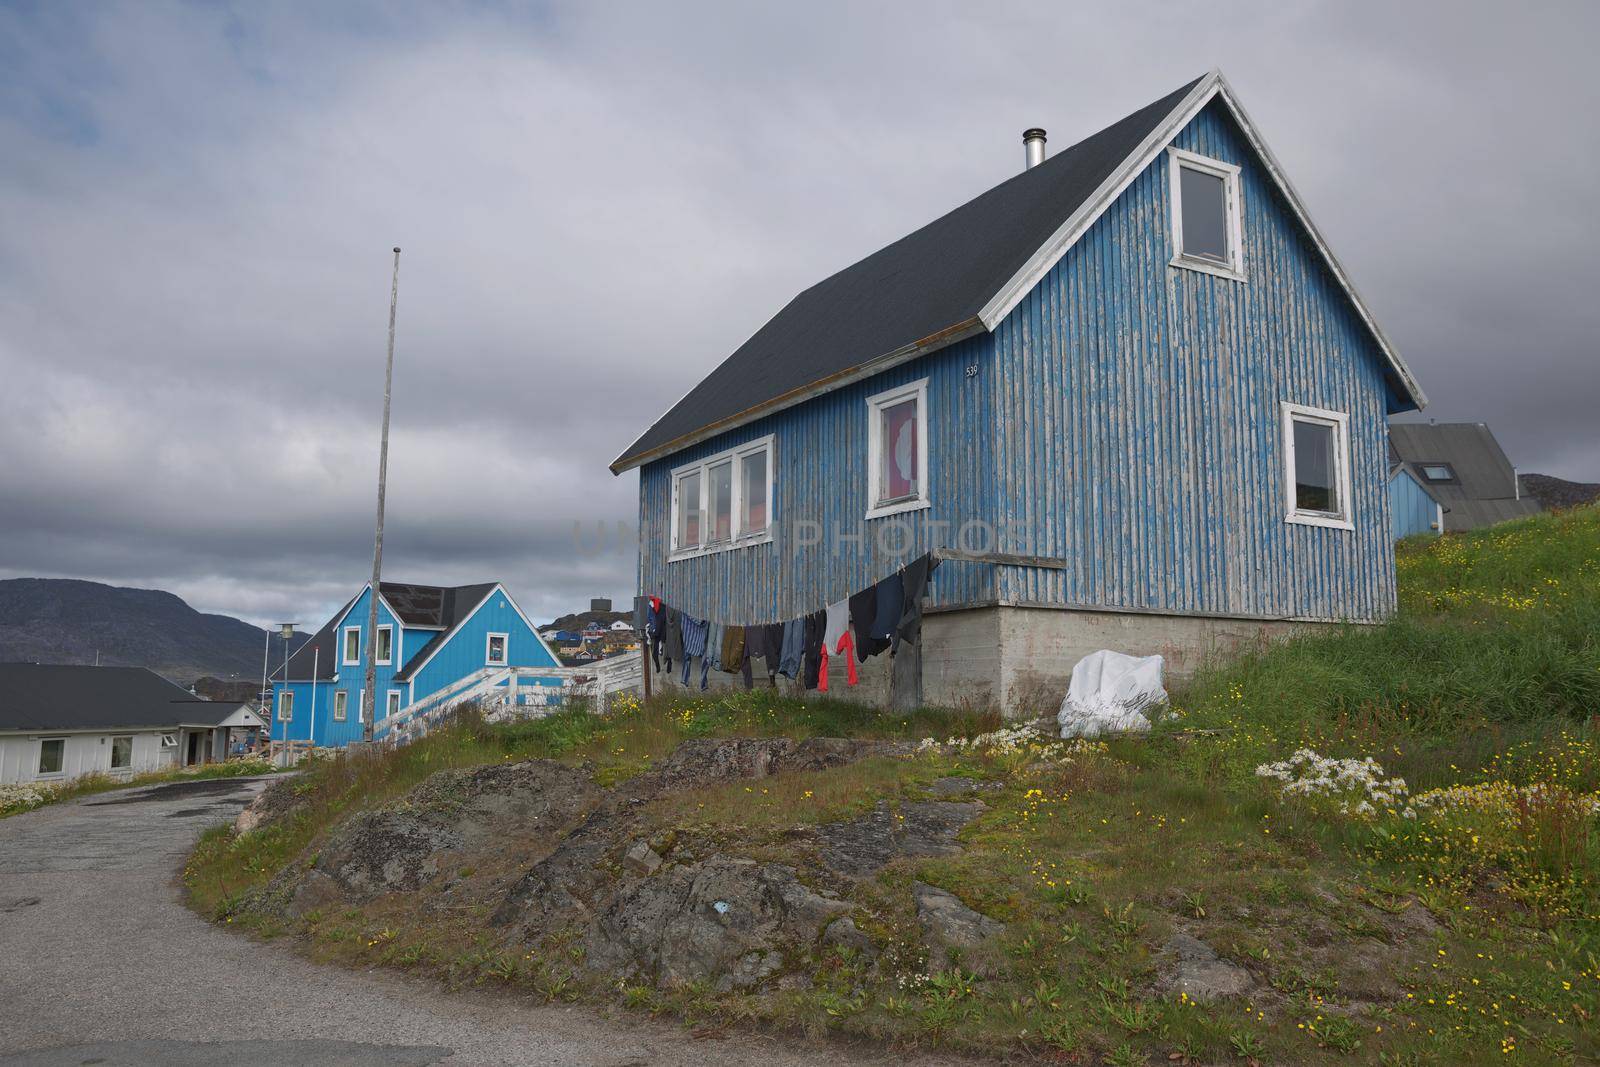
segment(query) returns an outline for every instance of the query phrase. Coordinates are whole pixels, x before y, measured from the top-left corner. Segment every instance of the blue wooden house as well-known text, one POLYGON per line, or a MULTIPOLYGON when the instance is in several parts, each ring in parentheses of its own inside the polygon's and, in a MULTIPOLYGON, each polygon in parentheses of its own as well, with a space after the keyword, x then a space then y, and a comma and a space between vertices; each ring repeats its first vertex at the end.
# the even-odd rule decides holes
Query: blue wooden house
MULTIPOLYGON (((379 588, 376 651, 376 697, 374 705, 378 722, 474 675, 490 675, 506 667, 559 667, 556 657, 500 582, 451 587, 382 582, 379 588)), ((273 740, 310 741, 319 746, 338 747, 363 738, 362 713, 368 650, 367 630, 372 593, 370 582, 288 659, 286 682, 282 665, 272 675, 274 689, 273 740)))
POLYGON ((1415 470, 1409 464, 1397 463, 1392 468, 1389 478, 1390 509, 1393 539, 1397 540, 1420 534, 1438 534, 1443 532, 1444 508, 1415 470))
MULTIPOLYGON (((1076 659, 1097 647, 1163 655, 1181 673, 1212 652, 1315 623, 1382 620, 1396 603, 1385 434, 1389 415, 1423 407, 1424 393, 1369 311, 1226 80, 1213 71, 1047 159, 1043 131, 1028 130, 1023 172, 801 293, 627 448, 610 469, 640 471, 640 590, 698 617, 738 625, 785 620, 866 588, 923 551, 945 554, 925 599, 920 692, 895 701, 992 702, 1015 714, 1055 709, 1076 659)), ((889 680, 878 656, 855 694, 883 700, 889 680)))

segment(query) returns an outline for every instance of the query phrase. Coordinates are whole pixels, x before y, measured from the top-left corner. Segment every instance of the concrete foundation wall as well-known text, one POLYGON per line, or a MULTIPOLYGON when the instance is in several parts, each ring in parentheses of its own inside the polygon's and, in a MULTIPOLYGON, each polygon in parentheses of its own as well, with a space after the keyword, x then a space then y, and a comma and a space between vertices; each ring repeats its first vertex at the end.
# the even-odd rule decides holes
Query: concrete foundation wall
POLYGON ((1073 666, 1084 656, 1103 648, 1131 655, 1162 655, 1167 679, 1185 679, 1207 663, 1225 660, 1243 649, 1258 647, 1308 629, 1332 624, 1170 615, 1006 607, 983 609, 997 613, 1000 642, 999 703, 1006 716, 1020 718, 1056 713, 1067 691, 1073 666))

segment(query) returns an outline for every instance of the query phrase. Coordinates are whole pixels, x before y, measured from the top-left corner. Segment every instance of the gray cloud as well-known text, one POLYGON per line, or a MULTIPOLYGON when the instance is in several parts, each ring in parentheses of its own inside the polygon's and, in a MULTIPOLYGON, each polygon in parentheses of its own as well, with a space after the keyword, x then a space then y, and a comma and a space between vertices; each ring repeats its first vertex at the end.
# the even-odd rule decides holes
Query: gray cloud
POLYGON ((0 10, 0 574, 71 574, 172 589, 205 610, 314 621, 349 595, 368 568, 390 244, 404 245, 386 573, 418 581, 506 580, 528 610, 546 618, 598 594, 629 595, 634 563, 626 552, 574 557, 572 521, 634 521, 636 477, 611 478, 605 462, 796 291, 1015 172, 1022 127, 1041 123, 1063 145, 1217 64, 1228 74, 1434 403, 1429 416, 1489 421, 1522 469, 1600 478, 1595 359, 1600 222, 1589 193, 1600 145, 1587 51, 1600 21, 1591 5, 1127 5, 1094 14, 1068 5, 588 5, 554 8, 379 4, 206 6, 142 3, 0 10))

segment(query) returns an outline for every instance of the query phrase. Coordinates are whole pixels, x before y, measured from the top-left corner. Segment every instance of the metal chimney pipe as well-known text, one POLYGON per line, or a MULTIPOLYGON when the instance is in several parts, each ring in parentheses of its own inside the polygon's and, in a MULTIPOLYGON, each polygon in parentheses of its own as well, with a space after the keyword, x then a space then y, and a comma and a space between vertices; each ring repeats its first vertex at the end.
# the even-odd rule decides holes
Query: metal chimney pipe
POLYGON ((1041 128, 1031 128, 1023 132, 1023 140, 1025 147, 1025 169, 1031 169, 1044 161, 1046 153, 1046 131, 1041 128))

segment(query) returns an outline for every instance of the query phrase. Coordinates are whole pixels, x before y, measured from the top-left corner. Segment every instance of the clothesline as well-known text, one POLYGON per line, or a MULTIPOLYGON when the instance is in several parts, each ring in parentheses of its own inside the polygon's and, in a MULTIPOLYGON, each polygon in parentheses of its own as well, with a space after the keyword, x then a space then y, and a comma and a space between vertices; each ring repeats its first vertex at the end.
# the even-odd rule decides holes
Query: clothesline
POLYGON ((681 664, 682 685, 690 685, 692 659, 701 660, 701 689, 708 689, 710 669, 742 674, 746 688, 753 688, 752 660, 764 659, 770 684, 775 685, 777 674, 801 681, 807 689, 827 690, 829 657, 845 656, 848 686, 858 684, 856 664, 887 650, 894 657, 903 641, 920 643, 922 596, 940 557, 930 552, 867 588, 810 613, 784 622, 754 625, 724 624, 694 617, 651 595, 645 631, 653 668, 671 673, 674 661, 681 664))

